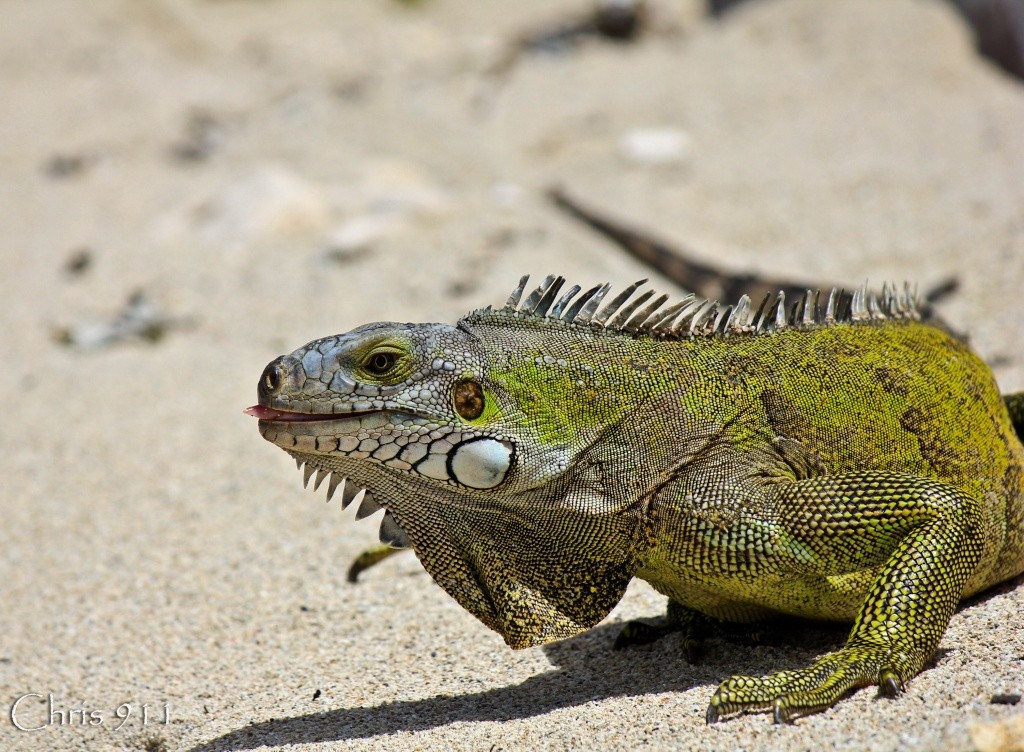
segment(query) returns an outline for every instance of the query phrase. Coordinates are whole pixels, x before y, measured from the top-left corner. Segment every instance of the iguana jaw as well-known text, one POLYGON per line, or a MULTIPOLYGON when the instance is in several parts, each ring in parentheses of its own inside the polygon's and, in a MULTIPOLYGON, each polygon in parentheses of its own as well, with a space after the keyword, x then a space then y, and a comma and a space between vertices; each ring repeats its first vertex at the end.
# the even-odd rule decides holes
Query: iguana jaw
POLYGON ((256 405, 243 412, 259 419, 259 431, 264 438, 286 450, 304 471, 305 486, 315 474, 314 491, 327 479, 327 501, 339 492, 343 509, 358 499, 357 520, 367 517, 385 508, 379 535, 381 542, 398 549, 410 546, 409 536, 394 515, 403 513, 392 508, 387 496, 372 479, 379 476, 370 470, 375 467, 405 484, 422 485, 427 493, 439 491, 429 483, 456 484, 467 491, 491 489, 501 484, 515 463, 515 449, 509 442, 445 426, 438 420, 404 411, 388 409, 334 413, 309 413, 256 405))
POLYGON ((401 410, 388 409, 337 413, 306 413, 261 406, 247 408, 246 414, 259 418, 259 430, 265 439, 296 455, 307 456, 319 466, 329 467, 331 458, 343 457, 378 464, 399 473, 446 484, 454 483, 466 489, 489 490, 501 485, 516 463, 516 447, 509 441, 445 423, 441 420, 401 410))

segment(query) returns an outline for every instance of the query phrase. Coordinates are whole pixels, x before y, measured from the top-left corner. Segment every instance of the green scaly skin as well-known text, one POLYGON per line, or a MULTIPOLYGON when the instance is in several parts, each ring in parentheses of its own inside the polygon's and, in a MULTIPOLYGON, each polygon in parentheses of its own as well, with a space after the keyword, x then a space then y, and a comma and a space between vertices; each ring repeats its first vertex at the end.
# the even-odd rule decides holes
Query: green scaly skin
POLYGON ((801 670, 726 679, 711 698, 707 722, 740 712, 772 709, 779 723, 827 708, 855 687, 875 684, 895 695, 930 659, 959 600, 1024 571, 1024 452, 989 369, 961 342, 915 318, 906 306, 859 303, 827 323, 811 299, 789 316, 745 317, 730 329, 687 309, 677 333, 660 326, 646 311, 616 322, 621 301, 601 311, 563 312, 548 279, 523 305, 475 312, 453 325, 374 324, 309 344, 269 364, 260 383, 260 432, 314 472, 349 503, 365 488, 362 515, 384 507, 381 539, 411 547, 437 583, 515 649, 565 638, 595 625, 616 605, 632 576, 645 579, 670 599, 666 627, 631 627, 622 641, 647 641, 671 629, 682 629, 694 654, 704 619, 751 625, 780 614, 854 623, 846 646, 801 670))

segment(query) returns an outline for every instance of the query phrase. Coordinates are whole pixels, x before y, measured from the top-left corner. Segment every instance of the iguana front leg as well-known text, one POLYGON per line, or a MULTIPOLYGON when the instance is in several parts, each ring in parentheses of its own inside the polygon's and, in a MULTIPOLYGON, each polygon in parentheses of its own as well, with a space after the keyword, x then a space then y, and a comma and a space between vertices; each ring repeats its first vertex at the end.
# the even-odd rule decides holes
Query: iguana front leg
POLYGON ((851 689, 876 684, 889 694, 899 694, 905 682, 917 674, 933 654, 982 551, 980 503, 949 484, 905 474, 875 472, 816 478, 796 483, 779 493, 777 510, 783 530, 791 537, 790 550, 805 561, 810 570, 832 577, 882 564, 863 601, 846 645, 804 669, 779 672, 762 678, 737 676, 724 681, 712 697, 706 717, 710 724, 731 713, 773 709, 777 724, 828 708, 851 689))

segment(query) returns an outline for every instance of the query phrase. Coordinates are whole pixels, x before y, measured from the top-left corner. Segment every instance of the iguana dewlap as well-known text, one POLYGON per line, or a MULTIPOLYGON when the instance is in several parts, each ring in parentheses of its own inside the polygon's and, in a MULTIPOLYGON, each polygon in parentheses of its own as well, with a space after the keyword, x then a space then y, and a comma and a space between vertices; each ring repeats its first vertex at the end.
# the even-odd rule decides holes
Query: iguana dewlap
POLYGON ((384 509, 380 538, 394 546, 411 546, 428 572, 458 602, 517 648, 569 637, 598 623, 620 599, 630 579, 640 577, 669 597, 672 619, 683 626, 695 612, 727 622, 751 622, 779 614, 854 622, 847 645, 803 670, 725 680, 711 699, 708 721, 739 711, 774 709, 777 721, 827 708, 853 687, 875 684, 894 694, 929 661, 959 600, 1024 571, 1024 452, 990 371, 962 342, 919 320, 909 291, 804 296, 788 309, 780 295, 755 311, 746 297, 731 307, 690 296, 673 306, 634 285, 606 303, 607 286, 561 294, 562 278, 548 278, 522 302, 526 277, 503 309, 471 312, 455 325, 376 323, 308 344, 268 365, 259 384, 259 407, 250 408, 264 438, 282 447, 347 504, 362 494, 359 517, 384 509))

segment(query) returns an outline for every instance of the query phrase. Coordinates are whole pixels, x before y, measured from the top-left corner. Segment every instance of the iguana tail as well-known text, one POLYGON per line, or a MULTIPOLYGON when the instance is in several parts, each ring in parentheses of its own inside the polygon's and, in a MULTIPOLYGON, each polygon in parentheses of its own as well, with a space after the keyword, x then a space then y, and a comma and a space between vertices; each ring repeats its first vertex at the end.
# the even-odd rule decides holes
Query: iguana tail
MULTIPOLYGON (((801 300, 809 288, 825 290, 842 286, 829 283, 770 278, 752 274, 730 273, 714 266, 699 263, 691 258, 692 254, 643 231, 631 227, 582 204, 559 186, 548 190, 549 197, 555 205, 616 244, 646 265, 674 282, 685 290, 706 298, 722 300, 735 300, 746 293, 754 302, 782 291, 788 300, 801 300)), ((925 291, 919 309, 921 317, 939 325, 961 340, 966 337, 951 330, 935 318, 932 308, 935 303, 955 292, 959 283, 955 277, 950 277, 925 291)))
POLYGON ((1011 421, 1018 438, 1024 441, 1024 392, 1003 395, 1004 402, 1008 410, 1011 421))

